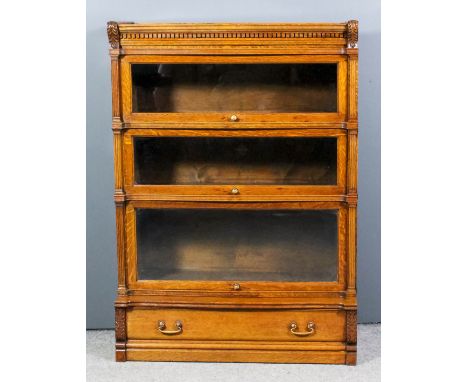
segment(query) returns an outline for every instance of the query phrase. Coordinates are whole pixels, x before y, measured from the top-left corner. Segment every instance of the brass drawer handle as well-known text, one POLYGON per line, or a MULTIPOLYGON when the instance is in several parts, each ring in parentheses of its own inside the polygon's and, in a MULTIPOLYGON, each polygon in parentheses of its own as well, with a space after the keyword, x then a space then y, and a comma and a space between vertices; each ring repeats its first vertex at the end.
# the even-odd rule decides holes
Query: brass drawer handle
POLYGON ((238 116, 236 115, 231 115, 230 117, 230 121, 235 122, 239 120, 238 116))
POLYGON ((182 333, 182 322, 178 320, 176 321, 175 322, 175 328, 176 326, 177 330, 164 330, 166 329, 166 325, 165 321, 161 320, 158 323, 158 329, 162 334, 169 335, 174 335, 182 333))
POLYGON ((293 322, 290 323, 289 328, 291 333, 297 336, 307 336, 312 335, 315 331, 315 324, 312 322, 308 322, 307 325, 307 331, 305 332, 299 332, 295 331, 298 327, 297 323, 293 321, 293 322))
POLYGON ((238 195, 240 192, 238 188, 234 187, 231 189, 231 194, 234 195, 238 195))

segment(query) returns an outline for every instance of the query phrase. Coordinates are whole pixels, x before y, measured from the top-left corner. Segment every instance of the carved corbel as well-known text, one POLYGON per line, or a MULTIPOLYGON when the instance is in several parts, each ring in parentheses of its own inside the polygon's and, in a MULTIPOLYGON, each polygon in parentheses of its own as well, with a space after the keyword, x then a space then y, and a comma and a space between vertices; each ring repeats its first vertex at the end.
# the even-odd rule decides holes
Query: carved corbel
POLYGON ((127 338, 126 327, 126 309, 117 305, 115 308, 115 329, 116 351, 115 356, 117 362, 122 362, 126 361, 126 342, 127 338))
POLYGON ((357 47, 358 39, 358 21, 356 20, 351 20, 347 22, 347 42, 348 48, 355 48, 357 47))
POLYGON ((120 48, 120 35, 118 23, 114 21, 109 21, 107 24, 107 31, 109 43, 111 47, 111 48, 116 49, 120 48))
POLYGON ((349 310, 347 311, 346 312, 346 324, 347 322, 346 331, 346 339, 348 344, 356 344, 357 342, 357 311, 355 310, 349 310))

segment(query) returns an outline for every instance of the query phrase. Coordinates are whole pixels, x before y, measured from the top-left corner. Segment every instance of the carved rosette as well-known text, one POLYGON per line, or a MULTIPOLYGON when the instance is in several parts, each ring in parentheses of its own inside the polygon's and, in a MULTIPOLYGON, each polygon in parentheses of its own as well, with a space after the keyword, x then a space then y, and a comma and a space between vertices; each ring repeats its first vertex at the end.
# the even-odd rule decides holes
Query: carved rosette
POLYGON ((356 344, 357 342, 357 311, 355 310, 350 310, 346 312, 346 335, 347 343, 350 344, 356 344))
POLYGON ((120 48, 120 35, 119 30, 118 23, 113 21, 111 21, 107 23, 107 30, 108 38, 111 48, 116 49, 120 48))
POLYGON ((357 47, 358 37, 358 21, 356 20, 349 20, 347 24, 347 41, 348 47, 353 48, 357 47))

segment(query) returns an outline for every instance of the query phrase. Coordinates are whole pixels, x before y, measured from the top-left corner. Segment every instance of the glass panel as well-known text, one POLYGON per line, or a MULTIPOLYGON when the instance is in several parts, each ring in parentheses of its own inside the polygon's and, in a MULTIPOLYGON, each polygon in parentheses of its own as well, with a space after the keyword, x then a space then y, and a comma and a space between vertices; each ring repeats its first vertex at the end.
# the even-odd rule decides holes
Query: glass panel
POLYGON ((338 226, 337 210, 264 210, 210 209, 137 209, 137 247, 138 279, 143 280, 211 280, 291 281, 336 281, 337 277, 338 246, 337 242, 338 226))
POLYGON ((220 112, 225 111, 290 112, 337 112, 337 64, 131 64, 132 80, 133 112, 220 112))
POLYGON ((172 184, 213 184, 302 185, 337 185, 337 138, 167 138, 153 138, 139 137, 134 139, 135 169, 135 184, 151 184, 155 185, 172 184))

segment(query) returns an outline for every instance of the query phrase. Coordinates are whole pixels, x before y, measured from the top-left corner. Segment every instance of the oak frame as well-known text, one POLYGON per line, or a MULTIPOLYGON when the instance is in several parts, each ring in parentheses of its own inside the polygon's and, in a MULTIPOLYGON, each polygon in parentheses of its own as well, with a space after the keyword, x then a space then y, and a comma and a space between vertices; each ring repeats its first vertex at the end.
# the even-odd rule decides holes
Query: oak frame
MULTIPOLYGON (((140 24, 109 22, 107 28, 110 46, 112 85, 112 126, 114 137, 114 162, 118 279, 117 298, 115 303, 116 361, 135 360, 245 362, 344 363, 353 366, 356 362, 357 323, 356 278, 356 238, 358 127, 358 21, 352 20, 345 23, 195 24, 140 24), (135 289, 131 287, 129 268, 129 236, 127 230, 131 225, 131 209, 136 205, 200 205, 204 203, 257 206, 270 204, 288 206, 302 203, 337 205, 344 211, 339 223, 346 227, 339 248, 344 247, 344 261, 340 262, 343 284, 335 290, 326 287, 308 290, 279 289, 247 291, 223 290, 221 285, 216 290, 151 288, 135 289), (126 144, 128 137, 137 134, 195 134, 200 133, 254 134, 259 136, 283 133, 288 136, 318 136, 315 134, 338 134, 341 141, 346 140, 346 186, 335 190, 315 188, 297 192, 258 188, 234 197, 222 194, 227 190, 223 188, 200 192, 175 193, 170 190, 132 190, 128 182, 128 156, 126 144), (203 62, 208 59, 215 62, 254 62, 260 60, 271 62, 304 62, 327 59, 339 61, 339 113, 276 113, 272 114, 252 113, 239 113, 240 120, 232 124, 223 113, 168 113, 164 115, 136 116, 128 112, 128 71, 130 62, 154 62, 154 57, 173 63, 187 61, 203 62), (245 341, 235 343, 209 340, 192 341, 190 345, 180 340, 141 341, 129 339, 127 335, 127 315, 134 309, 149 309, 159 313, 163 307, 169 309, 211 310, 215 316, 218 310, 245 310, 249 319, 256 319, 255 309, 269 309, 273 312, 288 312, 292 309, 315 312, 326 310, 344 314, 346 325, 334 330, 344 330, 343 341, 330 343, 325 341, 312 342, 306 346, 300 346, 295 342, 245 341)), ((238 330, 251 331, 247 325, 238 330)))

